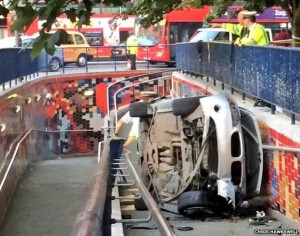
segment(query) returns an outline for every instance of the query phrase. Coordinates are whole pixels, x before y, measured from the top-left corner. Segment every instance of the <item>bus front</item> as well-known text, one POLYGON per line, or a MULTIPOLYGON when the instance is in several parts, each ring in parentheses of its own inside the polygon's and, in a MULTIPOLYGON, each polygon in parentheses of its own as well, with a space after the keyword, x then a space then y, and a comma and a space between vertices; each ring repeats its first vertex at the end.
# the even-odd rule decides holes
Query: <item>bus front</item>
POLYGON ((138 38, 146 38, 152 41, 153 45, 146 47, 140 47, 137 58, 140 60, 146 60, 153 64, 160 62, 164 63, 168 65, 175 65, 175 43, 180 42, 187 42, 197 29, 203 27, 203 23, 206 17, 210 11, 210 7, 205 7, 200 9, 189 8, 181 10, 175 10, 171 12, 164 15, 164 19, 160 22, 146 29, 142 27, 139 23, 142 18, 136 18, 135 30, 138 38))

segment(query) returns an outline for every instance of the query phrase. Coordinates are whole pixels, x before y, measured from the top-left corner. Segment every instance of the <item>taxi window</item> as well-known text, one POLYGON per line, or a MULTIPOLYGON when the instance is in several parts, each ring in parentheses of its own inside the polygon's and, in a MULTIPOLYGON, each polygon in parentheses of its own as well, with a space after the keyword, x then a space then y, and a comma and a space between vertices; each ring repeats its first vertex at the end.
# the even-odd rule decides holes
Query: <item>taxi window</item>
POLYGON ((75 35, 75 40, 76 44, 84 44, 84 41, 81 35, 75 35))
POLYGON ((62 38, 62 44, 74 44, 72 35, 70 35, 66 38, 62 38))

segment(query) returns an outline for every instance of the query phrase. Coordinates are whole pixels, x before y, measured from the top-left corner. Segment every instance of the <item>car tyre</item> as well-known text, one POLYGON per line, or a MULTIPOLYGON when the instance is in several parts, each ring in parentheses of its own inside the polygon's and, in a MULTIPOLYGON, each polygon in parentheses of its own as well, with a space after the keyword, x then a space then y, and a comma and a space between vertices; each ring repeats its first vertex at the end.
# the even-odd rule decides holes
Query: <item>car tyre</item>
POLYGON ((200 104, 200 98, 204 97, 202 96, 198 96, 196 97, 190 97, 175 99, 174 100, 172 104, 172 111, 175 116, 179 116, 178 115, 185 117, 191 114, 200 104))
POLYGON ((55 72, 59 70, 60 66, 61 63, 59 58, 55 57, 53 57, 49 62, 48 66, 50 71, 55 72))
POLYGON ((188 216, 192 215, 195 211, 201 212, 207 215, 222 215, 231 214, 233 210, 230 204, 228 204, 227 200, 224 198, 218 195, 214 192, 208 191, 204 191, 198 190, 200 191, 188 191, 181 194, 178 199, 178 212, 183 215, 188 216))
POLYGON ((144 117, 151 116, 153 114, 153 110, 151 106, 148 102, 136 102, 138 103, 134 103, 130 104, 129 108, 130 116, 133 117, 144 117))
POLYGON ((78 57, 77 62, 76 63, 78 67, 85 67, 87 64, 87 56, 84 54, 80 54, 78 57))
POLYGON ((178 212, 183 215, 188 216, 189 214, 189 210, 192 209, 197 208, 201 208, 201 211, 210 212, 211 212, 215 205, 209 198, 209 193, 205 191, 188 191, 181 194, 178 199, 178 212))

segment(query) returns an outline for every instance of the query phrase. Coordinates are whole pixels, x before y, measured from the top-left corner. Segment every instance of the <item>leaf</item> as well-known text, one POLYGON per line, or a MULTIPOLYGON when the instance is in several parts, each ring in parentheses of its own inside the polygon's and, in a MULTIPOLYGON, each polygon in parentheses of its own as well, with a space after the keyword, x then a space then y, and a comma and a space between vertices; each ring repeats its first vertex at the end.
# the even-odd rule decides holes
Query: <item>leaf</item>
POLYGON ((14 21, 14 22, 11 27, 11 30, 16 30, 20 32, 23 31, 23 30, 25 26, 25 30, 28 29, 32 22, 36 19, 37 15, 37 12, 29 5, 27 3, 25 7, 16 7, 15 10, 16 14, 16 18, 14 21))
POLYGON ((7 15, 9 12, 9 10, 3 6, 1 4, 0 6, 0 15, 5 16, 3 17, 7 17, 7 15))
POLYGON ((44 50, 44 45, 45 41, 41 40, 42 39, 38 37, 33 44, 33 49, 31 53, 31 59, 33 60, 39 55, 42 50, 43 48, 44 50))
POLYGON ((48 54, 50 55, 54 55, 56 49, 56 45, 57 46, 61 45, 63 41, 67 39, 69 36, 65 30, 57 30, 56 32, 52 33, 48 33, 40 32, 40 34, 36 39, 33 44, 33 50, 31 54, 31 58, 33 59, 37 57, 40 53, 42 49, 45 49, 48 54))

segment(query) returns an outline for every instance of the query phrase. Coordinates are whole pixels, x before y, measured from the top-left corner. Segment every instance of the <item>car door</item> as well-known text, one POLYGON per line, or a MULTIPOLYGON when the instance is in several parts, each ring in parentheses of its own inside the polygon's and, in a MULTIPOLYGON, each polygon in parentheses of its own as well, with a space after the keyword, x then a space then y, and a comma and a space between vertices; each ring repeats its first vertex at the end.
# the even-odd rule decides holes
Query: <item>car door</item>
POLYGON ((69 34, 68 38, 63 43, 60 47, 63 48, 64 60, 67 63, 71 62, 75 62, 77 59, 76 49, 75 45, 74 36, 73 34, 69 34))

